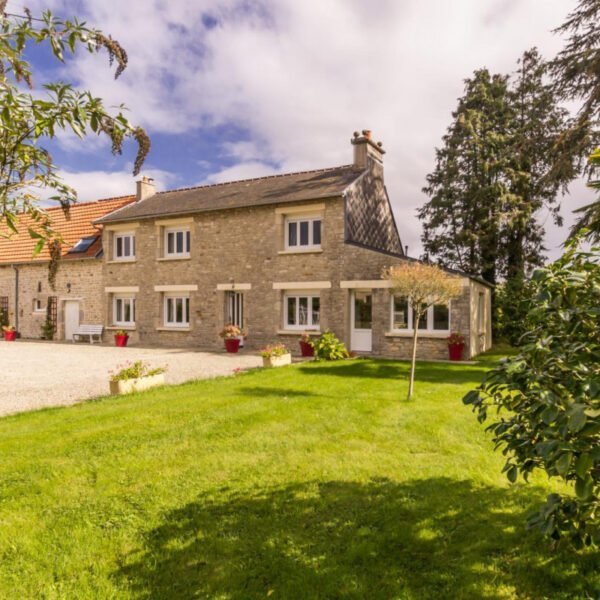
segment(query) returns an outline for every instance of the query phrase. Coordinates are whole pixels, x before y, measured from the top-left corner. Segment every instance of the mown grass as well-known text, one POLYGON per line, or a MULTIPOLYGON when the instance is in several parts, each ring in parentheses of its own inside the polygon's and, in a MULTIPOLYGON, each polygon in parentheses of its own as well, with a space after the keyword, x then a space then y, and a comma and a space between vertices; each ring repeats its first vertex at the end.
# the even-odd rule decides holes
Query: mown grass
POLYGON ((590 598, 600 593, 598 554, 550 550, 535 532, 525 531, 525 516, 551 489, 543 477, 528 485, 508 486, 501 472, 502 460, 472 414, 461 403, 462 394, 478 383, 495 356, 475 366, 423 363, 418 366, 415 401, 405 402, 407 363, 361 360, 332 364, 309 364, 156 390, 126 398, 108 398, 71 407, 0 419, 0 598, 217 598, 221 599, 282 598, 590 598))

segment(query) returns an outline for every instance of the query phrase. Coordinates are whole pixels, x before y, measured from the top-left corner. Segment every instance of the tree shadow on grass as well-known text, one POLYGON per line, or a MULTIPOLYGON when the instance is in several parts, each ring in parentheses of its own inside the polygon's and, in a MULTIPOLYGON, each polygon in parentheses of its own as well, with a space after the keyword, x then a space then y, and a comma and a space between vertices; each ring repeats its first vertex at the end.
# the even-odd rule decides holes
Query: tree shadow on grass
POLYGON ((128 556, 115 578, 139 598, 225 598, 233 600, 260 598, 304 599, 453 598, 549 597, 556 598, 592 597, 599 576, 594 571, 598 555, 552 554, 534 533, 524 533, 525 514, 541 496, 540 489, 506 489, 473 486, 470 482, 438 478, 397 483, 381 479, 365 483, 337 481, 297 484, 272 490, 235 494, 223 489, 219 500, 207 496, 165 515, 162 525, 146 534, 146 546, 128 556))
MULTIPOLYGON (((407 379, 410 371, 410 363, 402 362, 368 359, 370 360, 354 360, 342 363, 331 364, 303 365, 298 369, 308 375, 330 375, 342 377, 372 378, 381 379, 407 379)), ((415 374, 415 381, 448 384, 463 384, 468 383, 478 385, 483 379, 488 370, 474 365, 457 365, 446 363, 418 362, 415 374)))

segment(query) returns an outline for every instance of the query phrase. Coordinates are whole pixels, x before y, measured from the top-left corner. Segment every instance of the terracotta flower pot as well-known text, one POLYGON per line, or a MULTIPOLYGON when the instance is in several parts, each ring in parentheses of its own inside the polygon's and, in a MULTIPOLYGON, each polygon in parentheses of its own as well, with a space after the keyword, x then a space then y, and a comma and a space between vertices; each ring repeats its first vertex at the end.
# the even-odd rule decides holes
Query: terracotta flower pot
POLYGON ((449 355, 449 359, 453 361, 458 361, 462 360, 462 357, 464 348, 464 344, 448 344, 449 355))
POLYGON ((240 339, 238 338, 225 338, 224 340, 226 351, 229 353, 237 353, 239 349, 240 343, 240 339))
POLYGON ((118 347, 126 347, 129 337, 127 334, 123 335, 124 334, 115 334, 114 337, 115 341, 115 345, 118 347))
POLYGON ((4 331, 4 337, 5 341, 15 341, 17 332, 15 331, 17 330, 14 330, 10 331, 4 331))
POLYGON ((313 357, 314 355, 314 349, 310 343, 304 341, 300 341, 299 344, 300 344, 301 354, 302 357, 313 357))

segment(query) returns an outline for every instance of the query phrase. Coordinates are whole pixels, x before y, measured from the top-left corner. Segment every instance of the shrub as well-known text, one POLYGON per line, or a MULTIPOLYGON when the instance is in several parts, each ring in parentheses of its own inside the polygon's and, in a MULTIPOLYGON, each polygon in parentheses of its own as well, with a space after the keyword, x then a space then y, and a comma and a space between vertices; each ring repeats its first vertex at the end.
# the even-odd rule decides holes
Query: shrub
POLYGON ((463 345, 465 342, 465 337, 461 334, 457 332, 453 332, 447 337, 447 341, 448 345, 463 345))
POLYGON ((247 332, 244 330, 233 324, 230 323, 225 326, 219 334, 219 336, 225 339, 236 338, 242 336, 247 336, 247 332))
POLYGON ((330 361, 346 359, 350 356, 345 345, 337 338, 333 332, 327 331, 317 339, 312 342, 314 350, 314 356, 315 360, 326 360, 330 361))
POLYGON ((528 329, 528 313, 532 299, 533 288, 530 282, 521 278, 516 278, 497 286, 494 295, 493 328, 493 335, 495 340, 504 340, 514 346, 520 345, 522 337, 528 329))
POLYGON ((574 241, 568 244, 564 256, 549 267, 537 270, 532 277, 534 297, 527 314, 530 330, 525 332, 519 355, 507 359, 491 371, 478 389, 470 392, 463 399, 463 403, 472 405, 480 422, 485 422, 491 409, 507 412, 488 426, 497 448, 507 457, 503 470, 511 482, 515 482, 520 472, 525 481, 534 470, 544 470, 548 476, 561 478, 574 488, 574 496, 550 495, 544 507, 528 522, 556 541, 566 537, 577 547, 600 544, 600 247, 584 253, 574 241))

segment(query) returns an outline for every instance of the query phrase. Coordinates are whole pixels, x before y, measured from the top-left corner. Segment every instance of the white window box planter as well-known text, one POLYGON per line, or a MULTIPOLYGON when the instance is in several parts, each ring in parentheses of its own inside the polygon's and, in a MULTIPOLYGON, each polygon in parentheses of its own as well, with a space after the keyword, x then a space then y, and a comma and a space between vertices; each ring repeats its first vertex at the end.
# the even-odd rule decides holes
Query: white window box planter
POLYGON ((111 395, 120 395, 143 391, 150 388, 165 384, 164 373, 160 373, 155 375, 133 379, 114 381, 109 382, 111 395))
POLYGON ((279 356, 263 357, 263 367, 267 368, 274 367, 278 367, 287 365, 291 364, 292 360, 291 353, 289 353, 279 356))

